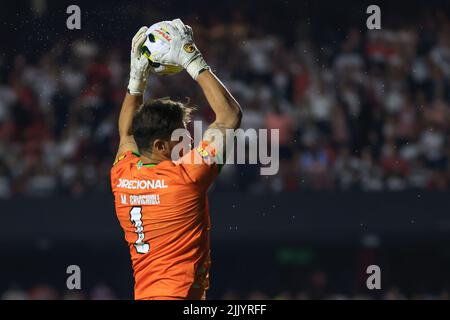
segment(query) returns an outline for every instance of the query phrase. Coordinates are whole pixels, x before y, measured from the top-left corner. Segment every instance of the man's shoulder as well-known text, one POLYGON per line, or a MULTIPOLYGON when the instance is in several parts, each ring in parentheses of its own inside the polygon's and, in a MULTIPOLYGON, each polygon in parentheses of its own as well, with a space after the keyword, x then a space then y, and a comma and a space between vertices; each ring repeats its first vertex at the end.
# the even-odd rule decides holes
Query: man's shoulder
POLYGON ((120 165, 130 161, 137 160, 140 156, 141 155, 137 152, 131 151, 126 151, 118 156, 116 160, 114 162, 112 167, 114 168, 120 166, 120 165))
POLYGON ((138 153, 127 152, 118 157, 111 170, 111 178, 122 178, 138 180, 147 180, 163 178, 177 183, 182 183, 182 173, 183 169, 178 165, 172 161, 168 160, 157 164, 147 164, 143 163, 138 153))
POLYGON ((110 171, 110 175, 112 180, 117 179, 121 177, 127 176, 128 177, 132 175, 132 168, 137 165, 140 156, 136 152, 128 151, 118 156, 112 166, 110 171))

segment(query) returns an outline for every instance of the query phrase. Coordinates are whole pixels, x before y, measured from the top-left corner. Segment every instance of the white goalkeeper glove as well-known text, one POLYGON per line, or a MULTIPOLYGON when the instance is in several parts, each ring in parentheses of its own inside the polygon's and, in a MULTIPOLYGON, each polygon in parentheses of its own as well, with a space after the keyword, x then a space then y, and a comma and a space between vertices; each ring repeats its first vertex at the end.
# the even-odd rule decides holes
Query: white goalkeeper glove
POLYGON ((146 35, 147 27, 142 27, 136 34, 133 38, 132 43, 131 53, 130 74, 130 78, 128 86, 128 90, 131 95, 143 95, 146 87, 148 77, 151 70, 149 61, 146 57, 142 55, 140 49, 142 45, 146 39, 146 35))
POLYGON ((200 52, 194 44, 192 28, 186 25, 179 19, 161 22, 161 26, 159 30, 160 33, 164 33, 162 39, 168 43, 170 47, 169 52, 154 52, 153 54, 154 62, 162 64, 182 66, 190 75, 195 81, 202 70, 209 69, 209 67, 203 58, 200 52))

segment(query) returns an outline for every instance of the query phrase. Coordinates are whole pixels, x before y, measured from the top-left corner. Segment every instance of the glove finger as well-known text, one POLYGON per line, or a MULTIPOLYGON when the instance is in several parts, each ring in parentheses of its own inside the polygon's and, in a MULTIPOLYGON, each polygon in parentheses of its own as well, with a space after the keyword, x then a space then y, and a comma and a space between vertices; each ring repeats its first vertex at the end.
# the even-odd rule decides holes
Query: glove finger
POLYGON ((145 41, 146 35, 147 27, 142 27, 136 35, 133 40, 132 47, 132 51, 135 52, 137 51, 139 46, 145 41))
POLYGON ((190 36, 192 39, 193 35, 193 32, 192 27, 188 26, 190 25, 185 25, 186 30, 186 34, 190 36))
POLYGON ((135 36, 136 38, 147 32, 148 28, 149 27, 144 26, 140 28, 138 32, 137 32, 135 36))
POLYGON ((173 37, 177 36, 179 33, 178 29, 173 25, 171 21, 167 21, 163 22, 161 27, 164 31, 168 32, 169 35, 173 37))
POLYGON ((181 34, 185 34, 186 31, 185 26, 181 19, 178 18, 171 21, 171 23, 181 34))
POLYGON ((145 35, 143 36, 139 37, 141 38, 136 39, 135 43, 133 44, 132 51, 135 54, 139 52, 140 45, 141 46, 145 40, 145 35))
POLYGON ((145 74, 147 70, 148 71, 150 64, 148 59, 144 58, 143 59, 139 59, 139 63, 140 69, 144 71, 145 74))
POLYGON ((143 35, 142 33, 138 39, 137 38, 136 47, 136 51, 139 51, 140 47, 143 45, 147 38, 147 36, 144 32, 143 35))
POLYGON ((132 52, 136 52, 138 47, 145 41, 146 33, 148 29, 146 26, 142 27, 141 28, 136 34, 133 38, 132 43, 132 52))

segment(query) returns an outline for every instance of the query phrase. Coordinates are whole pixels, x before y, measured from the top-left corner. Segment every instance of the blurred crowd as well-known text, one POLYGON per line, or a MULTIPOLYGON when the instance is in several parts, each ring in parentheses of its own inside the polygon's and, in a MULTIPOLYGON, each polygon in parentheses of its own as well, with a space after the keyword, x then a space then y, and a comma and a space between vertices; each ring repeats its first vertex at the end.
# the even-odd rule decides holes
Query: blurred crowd
MULTIPOLYGON (((309 292, 302 291, 297 293, 283 292, 276 294, 269 294, 265 292, 257 290, 252 291, 245 294, 239 294, 234 290, 228 290, 221 296, 211 298, 214 300, 449 300, 450 296, 448 292, 444 291, 440 293, 418 293, 408 296, 402 293, 396 286, 383 291, 379 296, 375 296, 365 293, 350 295, 348 294, 334 293, 329 292, 319 295, 309 292)), ((9 289, 0 294, 0 300, 113 300, 124 299, 128 300, 132 299, 131 297, 125 298, 118 297, 112 288, 104 284, 100 284, 96 286, 88 292, 84 290, 76 290, 60 292, 49 284, 42 284, 33 287, 28 290, 24 290, 17 287, 9 289)))
POLYGON ((1 294, 1 300, 117 300, 118 298, 112 288, 105 284, 98 284, 87 293, 83 290, 68 290, 62 293, 61 293, 54 287, 48 284, 41 284, 34 286, 27 290, 25 290, 15 286, 8 289, 1 294))
MULTIPOLYGON (((191 20, 197 44, 212 67, 240 102, 244 110, 243 129, 280 129, 280 172, 274 177, 260 177, 258 165, 230 165, 225 168, 215 188, 256 193, 294 191, 305 189, 326 190, 395 191, 409 189, 431 189, 448 190, 450 183, 450 105, 450 19, 443 14, 429 15, 413 25, 371 31, 349 28, 341 39, 325 42, 298 31, 295 41, 287 40, 281 35, 248 24, 237 12, 228 22, 218 19, 208 27, 191 20)), ((74 39, 58 41, 43 54, 32 58, 26 54, 15 54, 10 61, 0 57, 0 69, 6 70, 0 85, 0 198, 22 195, 44 196, 57 193, 75 195, 96 191, 109 192, 109 172, 118 145, 116 121, 128 80, 129 66, 128 40, 120 47, 108 46, 87 38, 74 39)), ((184 74, 168 77, 150 77, 147 97, 191 97, 191 101, 199 106, 195 120, 211 121, 212 115, 198 87, 189 77, 184 74)))

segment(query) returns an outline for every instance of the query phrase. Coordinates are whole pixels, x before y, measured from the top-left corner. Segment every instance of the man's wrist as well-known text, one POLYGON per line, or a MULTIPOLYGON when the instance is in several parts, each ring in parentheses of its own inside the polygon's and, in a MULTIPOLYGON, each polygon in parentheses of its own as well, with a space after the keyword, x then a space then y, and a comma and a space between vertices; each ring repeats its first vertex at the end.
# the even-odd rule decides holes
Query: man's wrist
POLYGON ((144 94, 145 93, 135 92, 131 92, 129 88, 127 88, 127 93, 132 96, 143 96, 144 94))
POLYGON ((186 66, 186 70, 194 80, 197 80, 199 74, 206 70, 210 69, 210 68, 204 59, 200 54, 199 56, 192 61, 186 66))
POLYGON ((129 83, 127 89, 128 93, 132 95, 143 95, 146 88, 146 86, 147 82, 144 80, 140 80, 130 78, 129 83))

